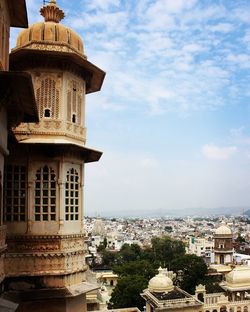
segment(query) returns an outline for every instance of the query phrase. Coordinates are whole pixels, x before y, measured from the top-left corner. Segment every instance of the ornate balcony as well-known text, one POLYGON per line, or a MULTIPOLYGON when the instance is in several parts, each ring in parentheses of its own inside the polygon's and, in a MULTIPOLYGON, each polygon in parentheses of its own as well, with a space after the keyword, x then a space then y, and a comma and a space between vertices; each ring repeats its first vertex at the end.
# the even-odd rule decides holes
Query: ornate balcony
POLYGON ((47 138, 52 137, 50 138, 57 137, 55 138, 62 137, 67 137, 74 140, 79 141, 84 145, 86 141, 86 128, 85 128, 78 124, 69 122, 63 120, 57 119, 52 120, 48 119, 41 119, 39 123, 23 123, 21 124, 13 130, 18 140, 24 140, 30 138, 34 138, 38 136, 41 138, 41 136, 46 136, 47 138))

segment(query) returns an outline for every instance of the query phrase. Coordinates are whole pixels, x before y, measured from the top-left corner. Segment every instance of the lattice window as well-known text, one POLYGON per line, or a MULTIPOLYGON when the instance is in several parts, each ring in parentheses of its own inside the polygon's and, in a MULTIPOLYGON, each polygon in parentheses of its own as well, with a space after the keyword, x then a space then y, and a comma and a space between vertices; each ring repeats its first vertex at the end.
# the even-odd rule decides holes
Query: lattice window
POLYGON ((36 175, 35 190, 35 221, 56 221, 56 176, 54 170, 48 166, 44 166, 38 170, 36 175))
POLYGON ((5 169, 4 193, 4 221, 26 221, 26 180, 27 176, 26 175, 26 167, 21 165, 7 165, 5 169))
POLYGON ((68 90, 67 97, 67 121, 71 122, 71 99, 72 95, 71 93, 73 92, 69 91, 68 90))
POLYGON ((65 187, 65 220, 67 221, 71 220, 69 221, 79 220, 79 176, 77 171, 73 168, 71 168, 67 173, 67 179, 65 187))
POLYGON ((80 87, 80 84, 76 81, 71 81, 67 95, 67 120, 70 122, 78 124, 81 124, 81 120, 82 102, 82 91, 80 87))
POLYGON ((82 106, 82 97, 79 93, 78 96, 78 101, 77 105, 78 103, 77 111, 78 115, 79 123, 81 122, 81 117, 82 119, 81 114, 82 108, 81 110, 82 106))
POLYGON ((40 118, 44 117, 54 119, 58 119, 59 115, 59 91, 56 87, 56 81, 50 78, 45 78, 40 81, 40 86, 36 91, 36 98, 38 105, 40 118))

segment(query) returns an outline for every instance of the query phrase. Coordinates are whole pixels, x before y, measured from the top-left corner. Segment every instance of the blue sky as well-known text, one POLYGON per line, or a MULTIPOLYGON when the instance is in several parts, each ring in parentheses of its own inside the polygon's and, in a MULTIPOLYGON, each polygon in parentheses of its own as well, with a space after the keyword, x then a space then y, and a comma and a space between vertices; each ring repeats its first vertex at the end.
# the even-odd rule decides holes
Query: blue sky
MULTIPOLYGON (((65 12, 66 16, 62 23, 72 28, 83 37, 85 53, 90 61, 102 68, 107 74, 101 92, 87 96, 87 145, 102 150, 104 154, 99 163, 87 165, 86 176, 85 215, 122 215, 132 213, 145 214, 160 210, 166 213, 186 209, 190 214, 193 208, 214 208, 224 206, 249 207, 250 201, 250 26, 250 1, 236 0, 93 0, 75 1, 57 0, 58 4, 65 12)), ((43 1, 33 0, 26 0, 30 23, 43 19, 37 14, 43 1)), ((15 30, 12 34, 12 43, 17 35, 15 30)))

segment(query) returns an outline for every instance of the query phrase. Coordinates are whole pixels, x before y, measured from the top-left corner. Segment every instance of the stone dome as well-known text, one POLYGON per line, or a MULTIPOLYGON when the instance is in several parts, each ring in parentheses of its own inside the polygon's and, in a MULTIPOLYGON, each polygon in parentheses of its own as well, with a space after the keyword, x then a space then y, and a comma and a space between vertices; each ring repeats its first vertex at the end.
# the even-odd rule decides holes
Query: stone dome
POLYGON ((241 287, 248 286, 249 288, 250 284, 250 267, 246 265, 241 265, 243 266, 238 266, 233 269, 232 271, 227 274, 226 275, 226 282, 227 286, 241 287))
POLYGON ((163 269, 159 268, 159 272, 157 275, 150 279, 148 286, 149 291, 154 292, 168 292, 173 290, 174 288, 172 280, 163 273, 163 269))
POLYGON ((79 54, 83 57, 86 58, 84 54, 83 42, 80 36, 76 32, 69 28, 61 24, 59 24, 60 20, 64 18, 64 13, 57 5, 55 0, 51 0, 47 6, 43 6, 40 11, 41 15, 44 17, 45 21, 36 23, 21 31, 17 38, 16 47, 12 50, 16 50, 22 48, 27 48, 43 50, 49 51, 72 52, 79 54))
POLYGON ((215 234, 218 235, 232 235, 232 231, 231 230, 226 224, 224 221, 222 221, 220 227, 216 229, 215 234))

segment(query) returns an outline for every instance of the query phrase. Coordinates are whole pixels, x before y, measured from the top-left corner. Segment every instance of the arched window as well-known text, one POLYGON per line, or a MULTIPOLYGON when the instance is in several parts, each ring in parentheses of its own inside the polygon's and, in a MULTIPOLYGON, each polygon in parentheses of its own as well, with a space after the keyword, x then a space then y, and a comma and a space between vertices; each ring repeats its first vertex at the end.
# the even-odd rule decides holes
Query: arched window
POLYGON ((40 82, 40 86, 37 88, 36 93, 36 99, 38 104, 39 110, 39 114, 40 118, 44 118, 44 117, 53 119, 57 119, 59 115, 59 91, 56 87, 56 82, 55 80, 48 77, 46 78, 41 80, 40 82))
POLYGON ((10 222, 13 221, 25 221, 26 219, 26 167, 21 165, 10 165, 10 164, 5 167, 4 191, 4 221, 10 222))
POLYGON ((203 293, 199 293, 198 296, 198 300, 201 300, 199 301, 204 302, 204 297, 203 293))
POLYGON ((243 312, 248 312, 248 307, 246 306, 244 306, 243 312))
POLYGON ((226 306, 222 306, 220 309, 220 312, 227 312, 227 310, 226 306))
POLYGON ((67 178, 65 188, 65 220, 68 221, 75 221, 79 220, 79 176, 77 171, 73 168, 71 168, 71 169, 67 171, 67 178))
POLYGON ((56 221, 56 176, 54 170, 47 166, 43 166, 45 167, 39 169, 36 174, 35 191, 35 221, 56 221))
POLYGON ((234 312, 234 308, 232 306, 229 310, 229 312, 234 312))
POLYGON ((237 308, 237 312, 241 312, 241 307, 239 305, 237 308))

